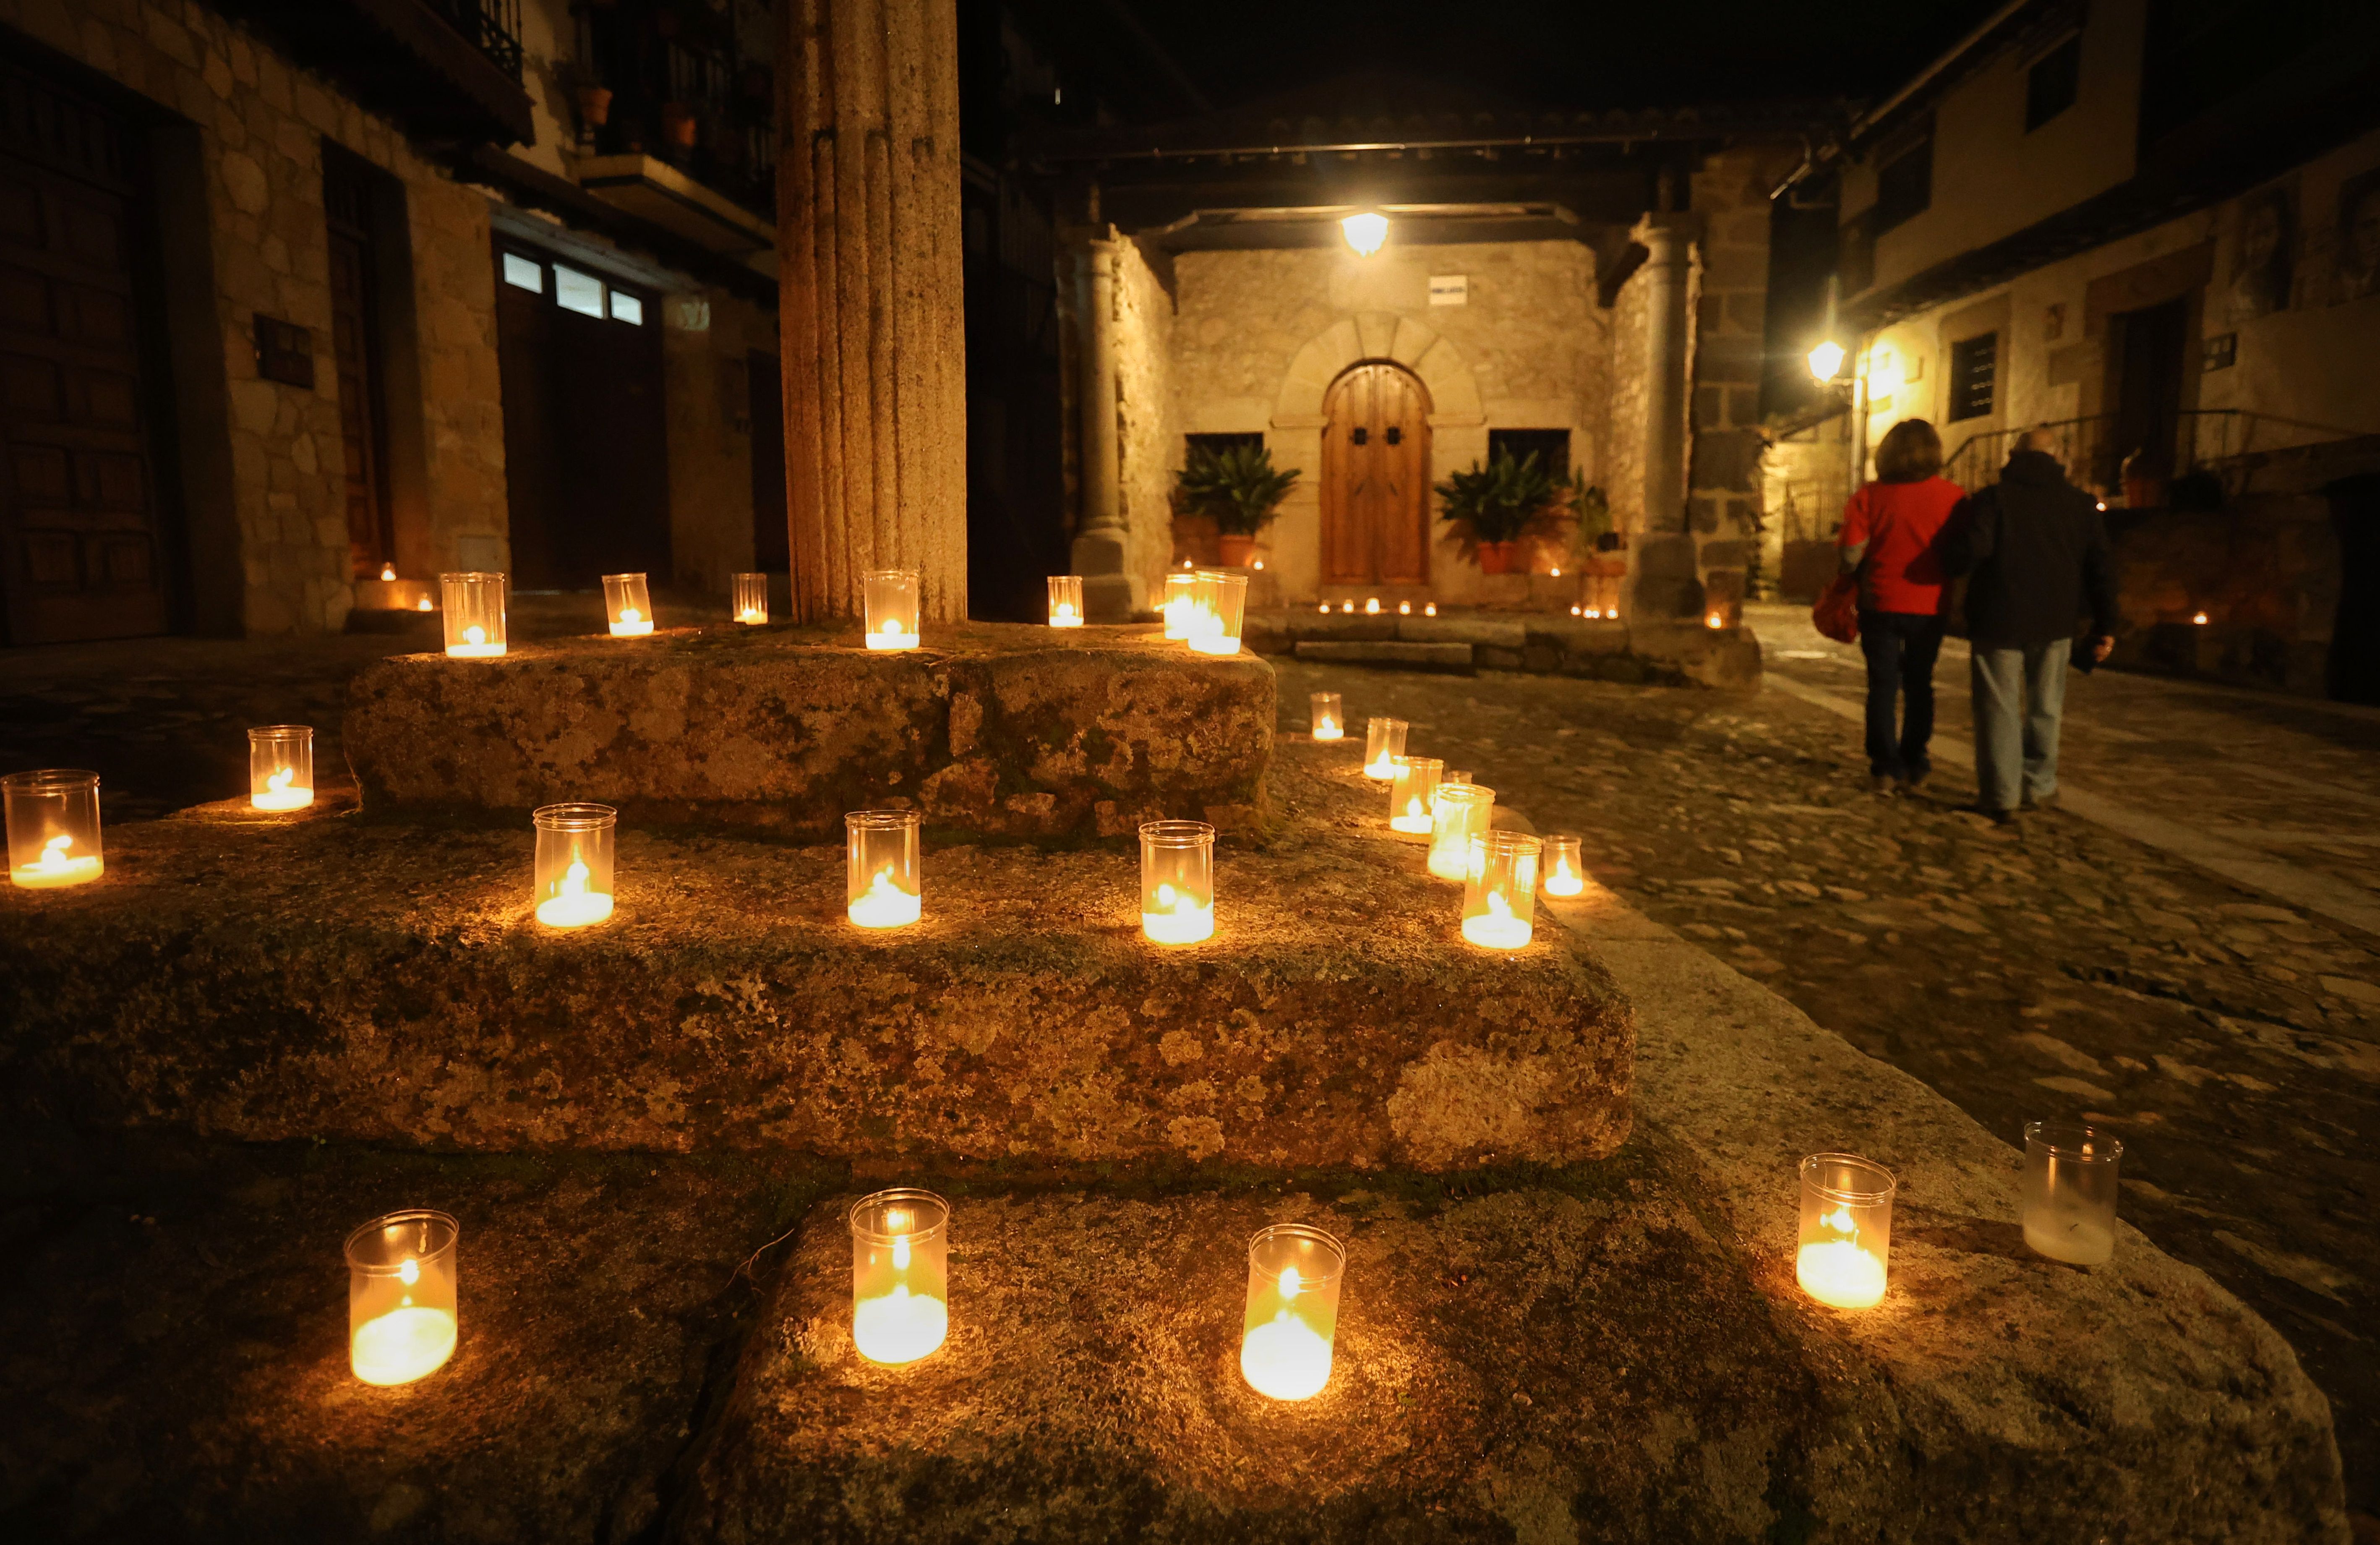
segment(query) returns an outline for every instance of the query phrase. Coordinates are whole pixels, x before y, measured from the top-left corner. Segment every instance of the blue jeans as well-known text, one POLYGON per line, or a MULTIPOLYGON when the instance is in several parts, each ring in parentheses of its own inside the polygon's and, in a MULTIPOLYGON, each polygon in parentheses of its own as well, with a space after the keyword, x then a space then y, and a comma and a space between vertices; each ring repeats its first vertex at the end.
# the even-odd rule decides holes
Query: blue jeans
POLYGON ((2071 640, 2062 639, 2047 644, 2013 648, 1972 650, 1971 664, 1975 727, 1975 760, 1981 809, 1989 811, 2015 809, 2023 800, 2041 801, 2056 792, 2059 725, 2071 640))
POLYGON ((1936 714, 1932 674, 1945 631, 1940 616, 1864 611, 1859 617, 1860 641, 1867 665, 1865 739, 1872 776, 1918 779, 1931 771, 1928 748, 1936 714), (1896 727, 1896 709, 1904 698, 1906 712, 1896 727))

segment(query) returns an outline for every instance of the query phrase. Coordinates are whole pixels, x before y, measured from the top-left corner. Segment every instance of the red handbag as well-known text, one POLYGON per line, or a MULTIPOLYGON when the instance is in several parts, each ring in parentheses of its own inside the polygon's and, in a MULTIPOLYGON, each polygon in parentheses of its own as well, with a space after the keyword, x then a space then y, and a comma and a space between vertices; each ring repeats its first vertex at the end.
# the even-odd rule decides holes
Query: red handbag
POLYGON ((1839 574, 1824 590, 1813 607, 1812 619, 1816 630, 1828 639, 1847 644, 1858 639, 1858 593, 1855 577, 1850 574, 1839 574))

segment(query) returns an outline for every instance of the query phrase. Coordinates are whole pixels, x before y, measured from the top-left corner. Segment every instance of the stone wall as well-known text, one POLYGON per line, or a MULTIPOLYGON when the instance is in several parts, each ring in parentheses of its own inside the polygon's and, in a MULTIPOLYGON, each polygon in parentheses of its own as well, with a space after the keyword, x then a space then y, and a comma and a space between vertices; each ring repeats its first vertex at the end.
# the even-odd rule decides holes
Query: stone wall
MULTIPOLYGON (((1413 369, 1431 395, 1431 481, 1485 457, 1490 427, 1570 430, 1572 463, 1594 481, 1605 475, 1602 433, 1607 397, 1608 320, 1593 304, 1594 252, 1578 242, 1543 240, 1387 249, 1367 260, 1340 246, 1277 250, 1188 252, 1179 255, 1175 349, 1182 432, 1263 432, 1277 465, 1305 472, 1267 537, 1264 554, 1286 602, 1310 600, 1318 592, 1322 395, 1341 370, 1364 359, 1392 359, 1413 369), (1454 274, 1467 277, 1465 305, 1429 305, 1429 279, 1454 274)), ((1432 543, 1431 589, 1441 598, 1461 602, 1481 594, 1480 576, 1447 545, 1432 543)))
POLYGON ((221 366, 220 381, 176 383, 226 402, 233 526, 225 533, 194 532, 196 541, 236 542, 237 555, 207 550, 195 555, 200 573, 237 573, 241 592, 236 609, 212 597, 203 614, 254 635, 336 629, 351 604, 343 487, 345 465, 333 358, 322 143, 330 139, 401 180, 406 191, 416 278, 419 363, 426 401, 429 547, 448 563, 460 535, 504 531, 501 411, 495 360, 486 198, 428 167, 387 120, 372 116, 214 12, 176 0, 0 0, 0 26, 17 29, 159 104, 198 130, 221 366), (260 312, 310 328, 317 354, 312 390, 263 381, 256 372, 252 319, 260 312))
POLYGON ((1128 532, 1126 565, 1136 607, 1153 606, 1172 552, 1171 491, 1184 453, 1174 364, 1175 314, 1169 255, 1145 253, 1135 240, 1119 237, 1114 243, 1113 347, 1115 350, 1120 510, 1128 532))
POLYGON ((1763 521, 1759 395, 1763 369, 1770 219, 1768 190, 1791 164, 1791 152, 1774 148, 1712 154, 1692 179, 1692 205, 1699 219, 1694 286, 1690 303, 1689 391, 1691 405, 1688 507, 1706 613, 1717 611, 1731 623, 1759 574, 1763 521))

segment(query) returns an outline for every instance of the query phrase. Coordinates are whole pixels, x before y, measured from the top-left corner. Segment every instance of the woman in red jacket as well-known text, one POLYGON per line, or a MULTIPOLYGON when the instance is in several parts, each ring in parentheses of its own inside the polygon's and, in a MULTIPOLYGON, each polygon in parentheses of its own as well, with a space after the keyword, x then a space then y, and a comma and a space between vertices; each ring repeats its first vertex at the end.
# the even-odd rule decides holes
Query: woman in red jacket
POLYGON ((1878 480, 1864 485, 1849 500, 1839 541, 1843 569, 1858 578, 1860 640, 1867 664, 1865 735, 1873 790, 1884 796, 1918 785, 1930 772, 1928 748, 1935 715, 1932 673, 1944 633, 1942 611, 1945 575, 1937 550, 1938 536, 1965 493, 1938 475, 1944 458, 1939 436, 1928 421, 1910 418, 1892 426, 1875 453, 1878 480), (1906 703, 1896 731, 1897 706, 1906 703))

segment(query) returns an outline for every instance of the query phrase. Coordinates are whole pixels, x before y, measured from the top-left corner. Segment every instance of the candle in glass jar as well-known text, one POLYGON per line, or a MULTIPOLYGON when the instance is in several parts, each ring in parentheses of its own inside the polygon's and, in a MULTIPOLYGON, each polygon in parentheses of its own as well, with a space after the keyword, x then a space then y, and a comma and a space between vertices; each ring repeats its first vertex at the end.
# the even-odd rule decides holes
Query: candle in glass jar
POLYGON ((1543 874, 1538 886, 1546 894, 1566 897, 1583 894, 1585 882, 1581 839, 1577 834, 1555 833, 1546 837, 1543 859, 1543 874))
POLYGON ((611 637, 619 638, 644 637, 652 634, 654 627, 646 575, 642 573, 602 575, 611 637))
POLYGON ((1081 627, 1085 620, 1082 580, 1080 576, 1048 576, 1048 626, 1054 627, 1081 627))
POLYGON ((310 807, 314 797, 312 769, 312 728, 298 724, 252 727, 249 732, 250 746, 251 808, 261 811, 287 812, 310 807))
POLYGON ((1164 637, 1170 640, 1183 640, 1189 638, 1196 581, 1195 573, 1176 571, 1166 574, 1161 611, 1165 628, 1164 637))
POLYGON ((1533 938, 1535 881, 1541 849, 1540 839, 1532 834, 1491 829, 1475 836, 1467 875, 1461 929, 1464 940, 1483 947, 1510 950, 1526 946, 1533 938))
POLYGON ((362 1381, 382 1386, 406 1385, 436 1370, 450 1359, 457 1344, 456 1222, 443 1212, 417 1209, 382 1217, 353 1232, 346 1245, 350 1287, 350 1356, 352 1372, 362 1381))
POLYGON ((615 809, 600 804, 568 803, 541 807, 534 811, 536 917, 540 923, 561 930, 589 926, 607 920, 613 913, 615 809))
POLYGON ((1496 792, 1483 785, 1466 783, 1458 785, 1441 785, 1433 806, 1431 842, 1426 867, 1433 876, 1459 882, 1467 882, 1475 842, 1488 832, 1496 792))
POLYGON ((1344 1248, 1328 1233, 1302 1224, 1277 1224, 1261 1231, 1251 1240, 1240 1361, 1245 1381, 1258 1393, 1275 1400, 1293 1402, 1313 1398, 1327 1386, 1332 1368, 1336 1321, 1345 1263, 1344 1248))
POLYGON ((917 923, 922 916, 921 812, 909 809, 870 809, 847 813, 846 916, 853 924, 868 929, 888 929, 917 923))
POLYGON ((0 798, 5 798, 10 882, 17 887, 31 889, 65 888, 99 879, 103 870, 97 772, 81 770, 42 770, 0 776, 0 798))
POLYGON ((1310 695, 1310 736, 1318 742, 1341 740, 1344 735, 1344 718, 1341 694, 1317 691, 1310 695))
POLYGON ((917 1361, 941 1347, 948 1334, 948 1203, 934 1193, 905 1187, 874 1193, 855 1203, 848 1219, 854 1249, 852 1332, 856 1349, 868 1361, 896 1366, 917 1361))
POLYGON ((767 576, 763 573, 736 573, 731 578, 733 606, 735 620, 741 624, 751 626, 764 625, 769 621, 767 576))
POLYGON ((1164 821, 1143 823, 1138 830, 1141 841, 1141 907, 1144 934, 1153 942, 1165 944, 1196 943, 1211 937, 1214 931, 1213 852, 1216 829, 1210 823, 1186 821, 1164 821))
POLYGON ((1797 1282, 1811 1297, 1832 1308, 1853 1309, 1874 1307, 1887 1292, 1889 1238, 1895 1183, 1889 1172, 1869 1161, 1849 1154, 1818 1154, 1805 1159, 1801 1164, 1801 1217, 1796 1263, 1797 1282))
POLYGON ((1445 765, 1440 759, 1403 756, 1391 759, 1392 775, 1390 806, 1390 829, 1404 833, 1428 835, 1432 828, 1431 806, 1445 765))
POLYGON ((2087 1125, 2036 1122, 2025 1125, 2026 1155, 2022 1192, 2022 1234, 2029 1247, 2046 1258, 2072 1265, 2099 1266, 2111 1259, 2115 1245, 2119 1167, 2123 1150, 2119 1139, 2087 1125))
POLYGON ((506 576, 499 572, 469 571, 442 574, 441 586, 443 602, 443 629, 445 653, 452 658, 496 658, 506 654, 506 576))
POLYGON ((920 640, 920 584, 917 570, 880 570, 863 575, 863 592, 867 647, 871 650, 892 651, 917 648, 920 640))
POLYGON ((1395 775, 1394 759, 1404 752, 1408 729, 1407 722, 1391 718, 1371 717, 1367 722, 1365 776, 1377 781, 1391 781, 1395 775))

